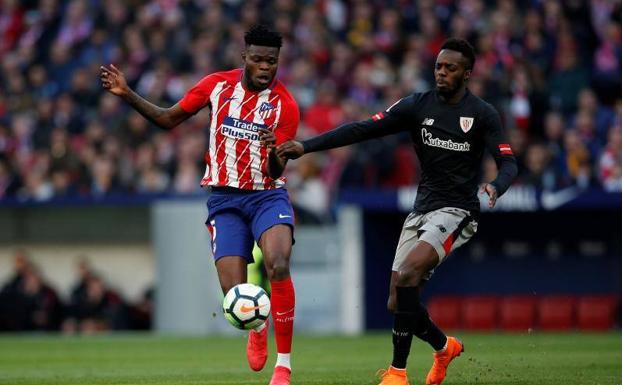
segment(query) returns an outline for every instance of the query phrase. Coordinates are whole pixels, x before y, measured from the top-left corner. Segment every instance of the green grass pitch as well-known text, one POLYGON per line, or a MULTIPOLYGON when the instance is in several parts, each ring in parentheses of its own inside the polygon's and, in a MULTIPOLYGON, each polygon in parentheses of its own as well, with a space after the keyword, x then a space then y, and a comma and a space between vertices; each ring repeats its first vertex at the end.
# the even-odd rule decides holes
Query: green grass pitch
MULTIPOLYGON (((245 358, 245 336, 230 338, 178 338, 137 334, 89 337, 29 336, 0 336, 0 384, 20 385, 125 384, 196 384, 215 385, 222 384, 267 385, 275 358, 274 345, 270 346, 271 356, 265 369, 259 373, 253 373, 248 369, 245 358)), ((451 364, 445 385, 622 385, 622 333, 598 334, 476 334, 456 333, 466 344, 466 352, 451 364)), ((292 385, 376 385, 380 382, 374 378, 376 370, 388 366, 391 355, 390 334, 370 334, 360 337, 329 337, 297 336, 294 344, 292 385)), ((422 384, 432 359, 430 349, 420 341, 414 341, 408 368, 411 385, 422 384)))

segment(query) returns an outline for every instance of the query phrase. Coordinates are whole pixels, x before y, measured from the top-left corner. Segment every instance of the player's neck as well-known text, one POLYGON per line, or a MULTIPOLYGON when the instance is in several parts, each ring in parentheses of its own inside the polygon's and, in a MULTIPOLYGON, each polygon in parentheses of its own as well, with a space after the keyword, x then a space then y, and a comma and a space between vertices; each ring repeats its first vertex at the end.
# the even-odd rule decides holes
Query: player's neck
POLYGON ((448 104, 457 104, 462 100, 466 93, 466 87, 460 87, 455 93, 451 94, 444 94, 439 92, 438 94, 442 101, 443 101, 448 104))

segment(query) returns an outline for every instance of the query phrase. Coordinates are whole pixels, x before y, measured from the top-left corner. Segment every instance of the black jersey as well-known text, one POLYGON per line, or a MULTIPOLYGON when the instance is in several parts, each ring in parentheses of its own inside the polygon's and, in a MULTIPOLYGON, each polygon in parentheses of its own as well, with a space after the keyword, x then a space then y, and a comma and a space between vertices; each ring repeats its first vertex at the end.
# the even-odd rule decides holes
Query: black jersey
POLYGON ((368 120, 346 124, 319 136, 302 142, 305 153, 335 148, 365 140, 405 131, 410 132, 421 166, 422 175, 418 188, 414 210, 423 213, 443 207, 458 207, 474 212, 479 212, 480 206, 477 195, 482 157, 486 147, 492 155, 499 170, 497 178, 491 183, 496 187, 499 197, 505 192, 517 174, 516 162, 509 145, 498 113, 493 107, 468 91, 458 104, 449 104, 440 99, 436 91, 416 93, 402 99, 383 112, 377 114, 368 120))

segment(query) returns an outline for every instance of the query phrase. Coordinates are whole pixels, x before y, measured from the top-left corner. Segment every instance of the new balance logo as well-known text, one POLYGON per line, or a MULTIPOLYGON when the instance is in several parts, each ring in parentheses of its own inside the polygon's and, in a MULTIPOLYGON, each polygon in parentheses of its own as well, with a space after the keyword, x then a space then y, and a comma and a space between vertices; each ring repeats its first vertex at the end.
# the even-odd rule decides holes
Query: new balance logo
POLYGON ((432 126, 434 123, 434 119, 430 118, 425 118, 422 122, 421 124, 424 125, 428 126, 432 126))

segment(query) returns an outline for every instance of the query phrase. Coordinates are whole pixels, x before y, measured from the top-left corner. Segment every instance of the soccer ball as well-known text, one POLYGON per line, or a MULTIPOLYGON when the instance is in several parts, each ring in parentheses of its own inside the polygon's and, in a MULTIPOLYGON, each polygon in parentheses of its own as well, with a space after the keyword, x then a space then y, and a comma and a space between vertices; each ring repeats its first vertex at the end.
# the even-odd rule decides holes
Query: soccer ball
POLYGON ((239 329, 253 329, 261 325, 268 317, 270 313, 270 300, 265 290, 256 285, 247 283, 237 285, 230 289, 224 298, 223 303, 223 310, 225 318, 234 326, 239 329))

